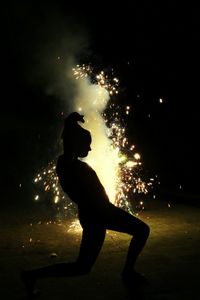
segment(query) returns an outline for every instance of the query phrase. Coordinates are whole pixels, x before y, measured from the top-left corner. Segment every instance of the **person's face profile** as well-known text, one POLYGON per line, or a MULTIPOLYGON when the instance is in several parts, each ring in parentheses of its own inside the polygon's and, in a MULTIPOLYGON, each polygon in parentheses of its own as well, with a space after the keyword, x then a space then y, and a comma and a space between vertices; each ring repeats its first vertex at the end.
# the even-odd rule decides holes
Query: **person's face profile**
POLYGON ((88 142, 89 143, 84 143, 83 145, 83 143, 77 147, 76 153, 77 157, 79 157, 83 158, 87 156, 89 152, 90 150, 91 152, 91 141, 90 143, 88 142))

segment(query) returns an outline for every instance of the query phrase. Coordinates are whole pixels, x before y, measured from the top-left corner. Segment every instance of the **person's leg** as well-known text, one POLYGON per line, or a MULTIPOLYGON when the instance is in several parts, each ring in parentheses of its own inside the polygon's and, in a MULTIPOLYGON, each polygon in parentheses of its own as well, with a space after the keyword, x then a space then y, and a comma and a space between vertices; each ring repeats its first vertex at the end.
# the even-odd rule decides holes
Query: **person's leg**
POLYGON ((28 293, 31 294, 33 293, 35 281, 40 278, 50 277, 54 276, 56 277, 67 276, 65 277, 72 276, 76 276, 83 275, 89 272, 94 264, 100 251, 104 241, 105 237, 106 229, 101 226, 101 227, 94 225, 90 225, 88 226, 84 226, 82 235, 82 239, 79 254, 77 261, 70 263, 59 263, 44 267, 36 269, 26 271, 22 272, 21 277, 26 287, 28 293))
POLYGON ((81 243, 79 255, 77 260, 77 264, 80 265, 83 270, 87 273, 90 271, 94 264, 98 256, 103 244, 105 237, 106 233, 106 229, 105 226, 103 226, 96 224, 92 224, 94 225, 84 226, 83 230, 83 234, 81 243))
POLYGON ((127 274, 131 274, 134 270, 135 263, 145 244, 148 238, 150 230, 149 226, 139 219, 121 209, 114 206, 111 206, 106 214, 106 228, 112 230, 129 234, 133 236, 131 240, 123 272, 122 274, 126 275, 127 274))

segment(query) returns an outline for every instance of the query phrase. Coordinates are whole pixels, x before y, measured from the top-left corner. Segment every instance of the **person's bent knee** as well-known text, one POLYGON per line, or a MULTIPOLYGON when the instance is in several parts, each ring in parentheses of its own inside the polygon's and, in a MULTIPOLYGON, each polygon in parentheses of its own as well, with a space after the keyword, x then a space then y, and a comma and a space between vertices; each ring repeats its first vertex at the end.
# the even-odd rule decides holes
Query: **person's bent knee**
POLYGON ((82 264, 80 264, 79 267, 79 275, 86 275, 90 273, 92 268, 90 265, 82 264))
POLYGON ((146 224, 144 223, 143 233, 146 238, 148 238, 149 234, 150 234, 150 227, 146 224))
POLYGON ((141 239, 141 238, 145 240, 147 240, 148 237, 150 233, 150 228, 146 223, 142 222, 139 227, 137 233, 134 235, 137 236, 141 239))
POLYGON ((85 266, 83 269, 83 271, 85 275, 90 273, 92 268, 89 266, 85 266))

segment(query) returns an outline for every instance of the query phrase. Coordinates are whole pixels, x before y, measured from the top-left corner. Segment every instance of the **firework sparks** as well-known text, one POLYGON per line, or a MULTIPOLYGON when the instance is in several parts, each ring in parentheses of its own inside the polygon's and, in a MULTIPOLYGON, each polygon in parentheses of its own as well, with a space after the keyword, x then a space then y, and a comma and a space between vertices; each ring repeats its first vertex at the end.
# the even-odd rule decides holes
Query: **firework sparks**
POLYGON ((34 179, 34 183, 36 183, 39 188, 39 192, 43 195, 36 194, 34 197, 34 201, 38 201, 41 199, 55 205, 56 210, 64 214, 70 214, 74 215, 75 207, 75 206, 69 199, 63 191, 59 183, 59 181, 56 172, 56 166, 54 161, 52 161, 48 163, 47 167, 42 170, 41 171, 34 179))
POLYGON ((72 69, 74 77, 76 78, 74 79, 79 79, 84 77, 88 77, 92 72, 92 67, 91 69, 90 65, 88 65, 82 64, 84 65, 79 66, 81 65, 78 65, 74 68, 72 69))
MULTIPOLYGON (((84 114, 86 120, 84 127, 90 131, 93 139, 92 144, 92 150, 85 161, 94 168, 101 181, 105 188, 111 202, 120 207, 133 213, 133 204, 131 202, 136 194, 147 194, 153 184, 152 180, 144 181, 141 176, 142 168, 141 155, 135 152, 135 145, 130 145, 127 137, 125 128, 122 124, 122 111, 120 107, 115 105, 113 98, 118 94, 119 80, 115 77, 110 79, 103 70, 95 76, 91 66, 85 65, 77 65, 72 71, 75 80, 79 81, 79 91, 73 107, 73 111, 78 111, 84 114)), ((34 182, 41 187, 42 191, 51 196, 51 201, 56 205, 58 209, 66 213, 73 211, 74 205, 63 192, 59 184, 58 178, 55 171, 55 162, 53 161, 35 177, 34 182)), ((131 107, 126 105, 125 114, 130 115, 131 107)), ((34 199, 37 201, 42 198, 38 192, 34 199)), ((144 209, 144 204, 141 200, 139 204, 140 209, 144 209)))
POLYGON ((117 89, 119 82, 120 81, 116 78, 114 78, 113 77, 112 82, 110 82, 107 75, 105 75, 104 71, 102 71, 96 76, 97 84, 100 86, 105 89, 109 92, 109 96, 110 95, 118 94, 118 89, 117 89))

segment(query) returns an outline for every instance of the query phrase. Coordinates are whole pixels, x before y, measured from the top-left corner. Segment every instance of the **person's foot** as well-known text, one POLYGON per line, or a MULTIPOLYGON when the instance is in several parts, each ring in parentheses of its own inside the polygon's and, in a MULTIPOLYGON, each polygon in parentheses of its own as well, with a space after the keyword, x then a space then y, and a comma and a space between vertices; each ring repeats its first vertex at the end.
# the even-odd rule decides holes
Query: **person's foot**
POLYGON ((36 282, 35 278, 31 275, 30 271, 22 271, 21 274, 21 279, 25 286, 28 298, 31 299, 33 299, 36 295, 37 297, 38 292, 39 291, 35 290, 35 282, 36 282))
POLYGON ((122 275, 122 279, 125 284, 131 286, 129 285, 140 284, 147 284, 148 282, 147 278, 143 275, 133 270, 134 271, 128 272, 123 272, 122 275))

